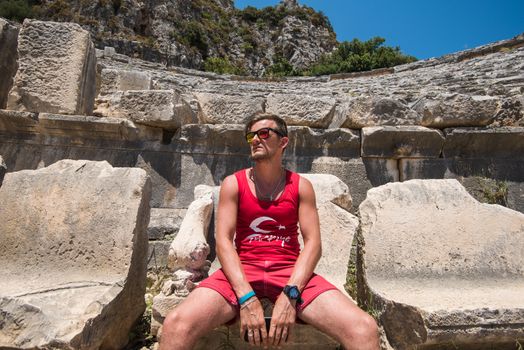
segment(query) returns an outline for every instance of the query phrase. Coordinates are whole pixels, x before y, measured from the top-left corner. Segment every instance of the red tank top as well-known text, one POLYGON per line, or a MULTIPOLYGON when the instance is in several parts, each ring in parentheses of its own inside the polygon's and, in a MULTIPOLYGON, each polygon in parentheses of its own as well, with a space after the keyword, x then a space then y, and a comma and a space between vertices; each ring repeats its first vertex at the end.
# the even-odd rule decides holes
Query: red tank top
POLYGON ((238 208, 235 244, 241 261, 257 260, 282 261, 295 261, 299 255, 300 247, 298 240, 298 215, 299 193, 298 189, 300 176, 296 173, 286 170, 286 183, 282 195, 274 201, 261 201, 250 190, 247 177, 247 168, 235 173, 238 184, 238 208))

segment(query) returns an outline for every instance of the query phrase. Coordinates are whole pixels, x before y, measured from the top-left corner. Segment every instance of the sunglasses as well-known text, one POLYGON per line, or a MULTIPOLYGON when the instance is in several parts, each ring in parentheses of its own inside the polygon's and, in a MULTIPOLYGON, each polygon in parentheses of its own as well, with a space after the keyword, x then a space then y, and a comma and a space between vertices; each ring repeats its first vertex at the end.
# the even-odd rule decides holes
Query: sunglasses
POLYGON ((260 139, 266 139, 270 137, 270 131, 272 131, 276 134, 282 137, 284 137, 284 135, 280 132, 272 128, 266 127, 267 128, 262 128, 256 131, 251 131, 247 133, 246 134, 246 140, 248 143, 252 143, 253 139, 254 139, 255 135, 260 139))

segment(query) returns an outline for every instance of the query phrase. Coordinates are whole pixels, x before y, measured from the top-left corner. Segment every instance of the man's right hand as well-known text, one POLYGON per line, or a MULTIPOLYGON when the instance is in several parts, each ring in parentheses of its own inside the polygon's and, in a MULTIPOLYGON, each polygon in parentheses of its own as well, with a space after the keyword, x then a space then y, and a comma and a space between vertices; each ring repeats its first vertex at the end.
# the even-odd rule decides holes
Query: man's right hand
POLYGON ((255 296, 256 300, 252 301, 248 301, 248 304, 240 310, 240 334, 242 338, 247 331, 247 339, 250 344, 258 346, 263 345, 266 349, 268 345, 267 332, 264 317, 264 311, 261 303, 255 296))

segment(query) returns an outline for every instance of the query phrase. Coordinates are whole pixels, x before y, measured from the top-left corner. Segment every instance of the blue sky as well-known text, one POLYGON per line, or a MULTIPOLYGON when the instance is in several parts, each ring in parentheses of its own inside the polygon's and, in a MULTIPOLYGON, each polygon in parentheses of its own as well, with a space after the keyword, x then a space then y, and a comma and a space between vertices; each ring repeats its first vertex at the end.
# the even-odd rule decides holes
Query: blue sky
MULTIPOLYGON (((524 0, 443 0, 437 1, 411 0, 299 0, 300 4, 306 5, 324 13, 330 20, 339 41, 356 39, 367 40, 375 36, 385 37, 387 46, 399 46, 402 52, 423 59, 434 57, 475 47, 496 41, 511 38, 524 32, 524 0)), ((235 0, 235 6, 241 9, 248 5, 260 8, 277 5, 280 0, 235 0)))

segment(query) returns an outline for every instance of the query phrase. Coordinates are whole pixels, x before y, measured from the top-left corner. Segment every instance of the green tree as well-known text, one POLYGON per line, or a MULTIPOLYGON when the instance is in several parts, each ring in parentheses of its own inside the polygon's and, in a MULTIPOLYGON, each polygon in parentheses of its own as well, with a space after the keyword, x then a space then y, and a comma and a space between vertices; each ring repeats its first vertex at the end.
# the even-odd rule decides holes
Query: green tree
POLYGON ((364 42, 357 39, 350 41, 345 41, 339 44, 336 50, 332 53, 321 57, 318 62, 309 67, 304 73, 307 75, 319 75, 341 73, 365 71, 374 69, 391 67, 397 65, 416 61, 416 57, 402 54, 399 47, 394 47, 384 46, 385 39, 380 37, 376 37, 364 42))
POLYGON ((301 72, 295 70, 293 66, 289 62, 287 59, 280 55, 276 55, 273 59, 273 64, 267 68, 264 74, 265 76, 274 77, 278 77, 291 76, 300 75, 301 72))
POLYGON ((225 74, 244 75, 246 74, 243 68, 233 64, 226 58, 218 57, 208 57, 204 62, 204 70, 207 71, 214 72, 220 74, 225 74))
POLYGON ((0 2, 0 17, 19 22, 22 22, 26 18, 33 18, 32 4, 27 0, 4 0, 0 2))

